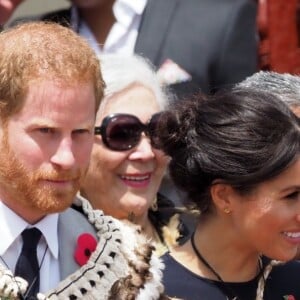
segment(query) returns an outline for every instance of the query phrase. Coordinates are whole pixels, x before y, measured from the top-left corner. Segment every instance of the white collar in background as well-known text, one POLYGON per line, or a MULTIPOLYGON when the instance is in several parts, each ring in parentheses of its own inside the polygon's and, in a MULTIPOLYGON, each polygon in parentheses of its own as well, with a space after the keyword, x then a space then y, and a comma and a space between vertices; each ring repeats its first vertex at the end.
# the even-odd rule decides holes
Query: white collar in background
POLYGON ((57 259, 58 257, 58 213, 48 215, 41 220, 33 226, 29 224, 13 211, 0 201, 0 226, 1 230, 0 249, 0 255, 3 255, 6 251, 16 239, 21 234, 23 230, 27 228, 34 227, 38 228, 42 233, 53 256, 57 259))
POLYGON ((147 1, 148 0, 118 0, 114 3, 113 8, 114 15, 115 17, 117 22, 123 25, 124 27, 129 28, 131 25, 135 16, 137 15, 141 16, 145 8, 147 1))
POLYGON ((113 11, 116 21, 111 30, 104 45, 100 47, 95 38, 93 34, 85 22, 79 18, 79 14, 77 8, 73 5, 71 8, 71 28, 78 33, 86 39, 97 55, 100 55, 102 51, 102 47, 104 52, 117 52, 117 49, 122 49, 126 51, 132 52, 133 50, 138 28, 141 18, 143 12, 147 3, 147 0, 116 0, 113 6, 113 11), (130 32, 134 32, 135 30, 134 36, 130 35, 130 32))
MULTIPOLYGON (((127 11, 132 13, 132 12, 138 15, 142 15, 143 12, 147 3, 147 0, 116 0, 113 6, 113 10, 116 20, 119 21, 118 17, 116 14, 125 12, 127 11)), ((73 4, 71 7, 71 25, 74 31, 78 32, 79 27, 80 23, 79 15, 77 7, 73 4)))

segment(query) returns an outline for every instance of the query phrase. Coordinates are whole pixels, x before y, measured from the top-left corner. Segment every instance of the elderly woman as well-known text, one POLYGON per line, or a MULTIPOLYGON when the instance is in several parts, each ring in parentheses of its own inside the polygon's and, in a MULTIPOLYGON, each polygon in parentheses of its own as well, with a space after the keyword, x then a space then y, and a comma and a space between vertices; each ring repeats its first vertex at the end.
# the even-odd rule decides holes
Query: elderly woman
POLYGON ((96 119, 96 134, 89 168, 81 190, 81 195, 88 199, 94 208, 101 209, 106 214, 119 219, 127 219, 139 225, 147 236, 156 242, 158 249, 158 253, 165 252, 165 246, 169 246, 177 242, 183 232, 184 227, 180 222, 171 201, 157 193, 166 169, 168 158, 163 152, 155 148, 151 137, 161 110, 168 104, 169 99, 167 94, 160 85, 157 77, 152 68, 142 57, 108 54, 101 56, 100 61, 104 79, 106 85, 104 99, 100 106, 96 119))
POLYGON ((300 271, 300 261, 292 261, 300 244, 300 121, 290 110, 286 104, 274 95, 245 87, 238 87, 231 91, 223 92, 209 98, 199 96, 195 101, 178 105, 172 111, 165 114, 158 125, 160 130, 160 138, 155 137, 157 144, 171 157, 170 172, 175 184, 188 193, 192 202, 201 212, 198 225, 190 240, 183 245, 175 248, 162 257, 165 263, 164 280, 166 292, 169 296, 186 299, 219 300, 227 299, 254 300, 300 299, 299 275, 300 271))

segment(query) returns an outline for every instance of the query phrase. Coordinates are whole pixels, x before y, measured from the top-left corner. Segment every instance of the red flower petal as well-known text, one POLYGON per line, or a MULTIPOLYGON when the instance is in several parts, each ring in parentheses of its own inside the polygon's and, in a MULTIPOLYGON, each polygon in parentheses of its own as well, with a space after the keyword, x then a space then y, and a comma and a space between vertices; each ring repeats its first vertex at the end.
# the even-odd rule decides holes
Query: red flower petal
POLYGON ((75 250, 74 257, 76 262, 81 266, 87 263, 87 262, 91 255, 93 251, 95 251, 97 245, 97 241, 94 236, 88 233, 84 233, 79 236, 77 240, 77 246, 75 250))
POLYGON ((97 245, 97 241, 94 236, 88 233, 84 233, 79 236, 77 240, 77 244, 81 246, 81 247, 88 248, 91 252, 95 251, 97 245))
POLYGON ((75 261, 81 266, 82 266, 87 263, 88 259, 89 258, 84 255, 84 251, 82 251, 82 248, 78 247, 77 247, 74 254, 75 261))

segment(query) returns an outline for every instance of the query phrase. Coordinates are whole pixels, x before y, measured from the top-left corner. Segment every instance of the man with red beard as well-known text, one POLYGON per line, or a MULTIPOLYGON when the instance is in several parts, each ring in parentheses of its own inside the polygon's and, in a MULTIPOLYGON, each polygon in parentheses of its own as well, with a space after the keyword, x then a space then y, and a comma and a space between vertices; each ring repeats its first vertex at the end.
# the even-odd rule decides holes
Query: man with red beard
POLYGON ((105 299, 117 297, 122 291, 122 283, 130 292, 142 290, 140 299, 159 299, 162 291, 160 280, 160 262, 155 258, 151 258, 151 246, 131 228, 120 224, 111 217, 103 215, 101 211, 93 211, 87 200, 77 198, 76 194, 87 169, 94 138, 95 115, 103 95, 104 84, 100 70, 99 62, 94 52, 82 38, 69 29, 53 23, 32 22, 4 31, 0 35, 0 235, 0 298, 11 299, 83 299, 105 299), (70 207, 75 199, 81 202, 83 215, 70 207), (137 283, 137 273, 148 275, 137 283), (136 267, 130 260, 136 261, 136 267))

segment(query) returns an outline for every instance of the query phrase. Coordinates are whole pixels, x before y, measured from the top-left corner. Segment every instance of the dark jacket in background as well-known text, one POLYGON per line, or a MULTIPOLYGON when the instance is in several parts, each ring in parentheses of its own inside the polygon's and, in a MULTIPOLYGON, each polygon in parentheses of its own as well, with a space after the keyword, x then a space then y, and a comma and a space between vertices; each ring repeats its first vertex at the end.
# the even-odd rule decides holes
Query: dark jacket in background
MULTIPOLYGON (((158 68, 168 59, 172 60, 191 76, 192 80, 175 84, 171 86, 179 97, 190 95, 200 89, 206 93, 229 86, 242 80, 257 70, 257 40, 256 15, 257 3, 253 0, 148 0, 142 19, 135 47, 135 53, 145 56, 158 68)), ((49 20, 68 26, 70 23, 70 9, 58 11, 35 17, 30 19, 49 20)))

